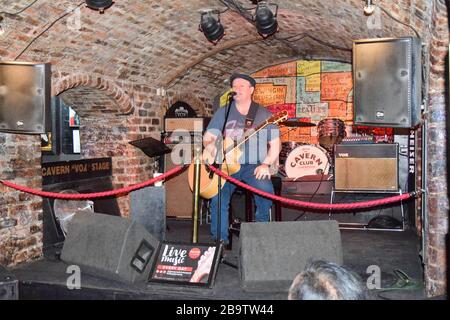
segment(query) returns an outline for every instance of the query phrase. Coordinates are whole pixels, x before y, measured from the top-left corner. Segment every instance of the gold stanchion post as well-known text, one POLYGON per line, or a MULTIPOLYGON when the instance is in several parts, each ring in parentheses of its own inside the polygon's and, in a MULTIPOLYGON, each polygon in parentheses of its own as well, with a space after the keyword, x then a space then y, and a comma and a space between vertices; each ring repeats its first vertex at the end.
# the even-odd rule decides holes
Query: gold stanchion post
POLYGON ((201 154, 201 146, 197 145, 195 148, 194 163, 194 180, 193 187, 194 185, 193 212, 193 233, 192 242, 197 244, 198 240, 199 213, 200 193, 200 176, 201 154))

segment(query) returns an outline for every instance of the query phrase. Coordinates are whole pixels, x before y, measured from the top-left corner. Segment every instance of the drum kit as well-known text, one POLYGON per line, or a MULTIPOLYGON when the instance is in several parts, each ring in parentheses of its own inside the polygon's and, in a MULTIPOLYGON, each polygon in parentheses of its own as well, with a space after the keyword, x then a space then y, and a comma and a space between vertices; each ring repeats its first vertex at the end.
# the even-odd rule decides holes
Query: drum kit
MULTIPOLYGON (((319 144, 315 145, 292 142, 286 142, 282 144, 282 149, 280 153, 280 162, 279 173, 287 177, 295 180, 302 177, 310 175, 327 175, 332 167, 332 162, 334 150, 334 145, 341 143, 346 135, 345 124, 341 119, 322 119, 318 124, 318 138, 319 144)), ((308 122, 290 121, 286 121, 279 124, 288 127, 311 127, 316 125, 308 122)))
POLYGON ((319 122, 318 127, 319 144, 323 147, 333 156, 334 146, 335 144, 339 144, 346 135, 345 124, 342 120, 338 119, 324 119, 319 122))

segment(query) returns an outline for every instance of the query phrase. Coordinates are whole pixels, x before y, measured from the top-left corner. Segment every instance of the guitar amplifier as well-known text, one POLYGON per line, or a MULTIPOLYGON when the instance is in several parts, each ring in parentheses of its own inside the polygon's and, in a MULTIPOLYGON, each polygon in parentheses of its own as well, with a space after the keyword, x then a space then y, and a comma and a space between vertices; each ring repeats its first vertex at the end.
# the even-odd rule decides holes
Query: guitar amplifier
POLYGON ((205 130, 209 118, 164 118, 164 130, 167 132, 172 132, 178 130, 182 130, 190 132, 201 133, 205 130))
POLYGON ((334 155, 335 167, 334 171, 335 177, 335 191, 374 192, 398 192, 399 188, 398 159, 398 143, 394 144, 357 144, 335 145, 335 150, 334 155))

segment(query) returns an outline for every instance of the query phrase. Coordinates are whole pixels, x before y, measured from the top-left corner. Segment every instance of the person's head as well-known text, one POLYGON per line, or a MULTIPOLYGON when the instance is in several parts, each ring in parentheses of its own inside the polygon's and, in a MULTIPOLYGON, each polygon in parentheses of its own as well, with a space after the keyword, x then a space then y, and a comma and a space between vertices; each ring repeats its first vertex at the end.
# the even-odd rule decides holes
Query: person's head
POLYGON ((360 277, 345 268, 334 263, 318 260, 310 263, 306 266, 305 270, 296 276, 289 290, 288 299, 291 300, 362 300, 366 299, 366 290, 360 277))
POLYGON ((233 74, 230 78, 230 85, 235 93, 234 99, 237 103, 250 101, 255 88, 256 82, 253 78, 245 74, 233 74))

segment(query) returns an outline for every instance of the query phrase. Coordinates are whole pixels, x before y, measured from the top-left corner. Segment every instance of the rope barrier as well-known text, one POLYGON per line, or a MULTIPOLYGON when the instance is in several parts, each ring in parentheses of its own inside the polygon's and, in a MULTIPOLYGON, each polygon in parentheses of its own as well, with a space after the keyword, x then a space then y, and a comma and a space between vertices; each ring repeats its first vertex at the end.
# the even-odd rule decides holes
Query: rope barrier
POLYGON ((416 196, 417 192, 406 193, 401 195, 374 200, 356 203, 334 204, 315 203, 285 198, 259 190, 232 177, 227 175, 220 170, 212 166, 209 166, 209 169, 213 171, 214 173, 239 186, 261 196, 268 198, 272 200, 299 207, 322 210, 351 210, 356 209, 373 207, 397 202, 405 200, 416 196))
POLYGON ((38 196, 58 199, 75 200, 81 200, 114 196, 127 194, 132 191, 146 187, 177 173, 185 169, 186 167, 181 166, 177 166, 162 175, 134 185, 115 190, 108 191, 95 193, 77 194, 64 194, 52 192, 37 190, 22 186, 18 185, 8 181, 0 180, 1 183, 6 186, 11 188, 38 196))
MULTIPOLYGON (((212 166, 209 166, 210 170, 229 181, 258 195, 290 205, 299 207, 322 210, 352 210, 356 209, 374 207, 406 200, 417 195, 417 192, 411 192, 396 196, 380 199, 356 203, 334 204, 315 203, 285 198, 259 190, 223 173, 222 171, 212 166)), ((38 196, 58 199, 75 200, 80 200, 107 197, 127 194, 132 191, 146 187, 186 169, 186 166, 177 166, 162 175, 134 185, 115 190, 95 193, 77 194, 64 194, 37 190, 15 184, 8 181, 0 180, 0 183, 11 188, 38 196)))

